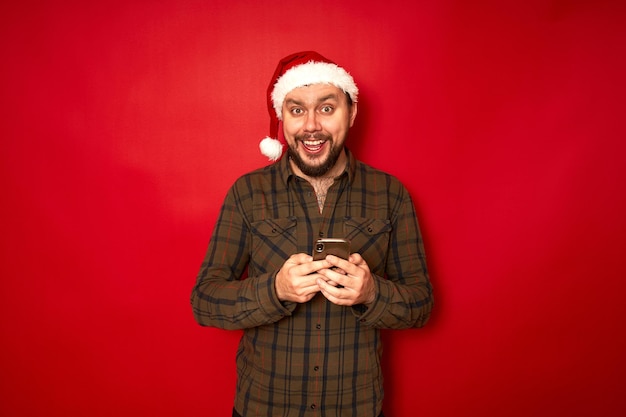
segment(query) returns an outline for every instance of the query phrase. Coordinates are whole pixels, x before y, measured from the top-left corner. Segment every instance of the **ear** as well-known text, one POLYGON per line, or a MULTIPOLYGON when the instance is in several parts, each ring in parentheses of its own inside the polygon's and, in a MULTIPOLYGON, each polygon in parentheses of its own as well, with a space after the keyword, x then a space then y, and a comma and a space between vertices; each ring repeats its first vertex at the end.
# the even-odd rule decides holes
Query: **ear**
POLYGON ((350 120, 349 127, 352 127, 354 123, 358 110, 358 104, 357 102, 353 102, 351 108, 350 120))

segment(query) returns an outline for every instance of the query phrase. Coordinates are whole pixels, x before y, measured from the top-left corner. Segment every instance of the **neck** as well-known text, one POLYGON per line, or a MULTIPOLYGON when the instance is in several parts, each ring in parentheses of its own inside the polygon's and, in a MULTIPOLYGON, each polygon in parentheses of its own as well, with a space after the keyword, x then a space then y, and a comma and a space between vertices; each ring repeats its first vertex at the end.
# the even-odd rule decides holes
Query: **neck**
POLYGON ((333 167, 325 175, 317 177, 312 177, 305 175, 291 160, 290 163, 291 167, 295 174, 309 182, 313 186, 317 199, 320 213, 322 213, 328 190, 334 182, 334 179, 340 175, 344 171, 347 164, 347 158, 345 150, 344 150, 333 167))

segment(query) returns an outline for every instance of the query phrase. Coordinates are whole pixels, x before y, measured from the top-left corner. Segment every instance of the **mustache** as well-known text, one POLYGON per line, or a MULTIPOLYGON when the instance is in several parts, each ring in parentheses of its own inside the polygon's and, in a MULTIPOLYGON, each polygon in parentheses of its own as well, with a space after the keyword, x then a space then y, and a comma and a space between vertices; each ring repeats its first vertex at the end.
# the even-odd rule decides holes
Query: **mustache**
POLYGON ((316 132, 318 133, 294 135, 296 136, 294 136, 296 140, 301 141, 314 139, 317 140, 323 140, 328 141, 332 139, 332 136, 320 132, 316 132))

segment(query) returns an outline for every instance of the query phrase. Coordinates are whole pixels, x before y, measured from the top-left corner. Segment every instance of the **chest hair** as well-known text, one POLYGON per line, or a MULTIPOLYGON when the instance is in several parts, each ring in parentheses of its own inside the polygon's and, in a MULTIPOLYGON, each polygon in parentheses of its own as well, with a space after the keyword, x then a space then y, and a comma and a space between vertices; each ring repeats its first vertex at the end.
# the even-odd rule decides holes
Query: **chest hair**
POLYGON ((328 191, 334 182, 334 178, 323 178, 319 179, 316 179, 310 182, 313 187, 315 192, 319 210, 320 213, 322 213, 323 209, 326 199, 328 191))

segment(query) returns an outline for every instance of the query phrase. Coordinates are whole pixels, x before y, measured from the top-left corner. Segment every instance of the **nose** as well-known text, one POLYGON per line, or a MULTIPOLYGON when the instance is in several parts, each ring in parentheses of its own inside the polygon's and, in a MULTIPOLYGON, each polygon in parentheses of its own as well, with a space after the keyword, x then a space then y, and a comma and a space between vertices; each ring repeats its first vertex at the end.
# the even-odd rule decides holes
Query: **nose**
POLYGON ((316 112, 312 111, 314 112, 307 112, 304 126, 304 130, 307 132, 316 132, 320 130, 321 128, 316 112))

